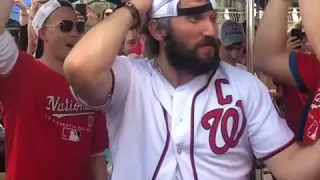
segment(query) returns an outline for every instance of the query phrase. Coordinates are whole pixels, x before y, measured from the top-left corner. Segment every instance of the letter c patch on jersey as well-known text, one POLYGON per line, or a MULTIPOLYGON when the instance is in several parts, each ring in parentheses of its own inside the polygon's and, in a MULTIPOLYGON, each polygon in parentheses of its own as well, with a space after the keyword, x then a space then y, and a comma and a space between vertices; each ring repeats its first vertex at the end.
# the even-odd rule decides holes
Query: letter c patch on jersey
POLYGON ((210 111, 203 116, 201 123, 202 127, 206 130, 209 130, 209 144, 211 149, 213 153, 218 154, 222 154, 226 153, 229 149, 237 146, 241 137, 242 136, 246 126, 246 121, 242 105, 242 101, 240 100, 236 102, 236 106, 241 109, 242 113, 242 120, 240 120, 239 113, 237 109, 233 108, 226 109, 222 108, 215 109, 210 111), (217 140, 218 137, 222 137, 223 142, 224 140, 224 145, 220 146, 218 145, 217 140), (213 120, 212 124, 209 122, 212 118, 213 120), (221 131, 221 135, 216 134, 221 131))

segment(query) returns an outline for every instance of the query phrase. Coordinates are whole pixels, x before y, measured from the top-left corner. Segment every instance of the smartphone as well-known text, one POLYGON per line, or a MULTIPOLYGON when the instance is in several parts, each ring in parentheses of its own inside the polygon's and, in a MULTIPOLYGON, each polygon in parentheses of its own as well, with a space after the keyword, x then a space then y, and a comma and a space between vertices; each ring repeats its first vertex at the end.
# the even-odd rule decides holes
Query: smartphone
POLYGON ((87 5, 85 4, 76 4, 75 10, 80 13, 80 15, 84 17, 85 19, 87 16, 87 5))
MULTIPOLYGON (((304 37, 304 32, 303 34, 302 29, 295 29, 295 28, 291 30, 291 37, 296 37, 297 40, 301 40, 302 41, 304 37)), ((301 46, 300 46, 298 47, 297 48, 297 49, 301 49, 301 46)))
MULTIPOLYGON (((84 17, 85 21, 87 21, 87 5, 85 4, 76 4, 75 10, 80 13, 81 16, 84 17)), ((83 27, 81 28, 85 29, 85 22, 79 22, 79 24, 83 27)))

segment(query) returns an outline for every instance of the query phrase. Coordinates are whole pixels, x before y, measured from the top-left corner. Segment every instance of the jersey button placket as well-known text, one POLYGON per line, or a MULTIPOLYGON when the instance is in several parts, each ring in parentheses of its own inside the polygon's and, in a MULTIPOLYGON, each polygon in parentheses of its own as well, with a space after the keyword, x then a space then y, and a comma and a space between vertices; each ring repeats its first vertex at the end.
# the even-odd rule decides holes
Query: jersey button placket
POLYGON ((183 152, 182 151, 180 146, 177 146, 177 152, 179 155, 183 152))

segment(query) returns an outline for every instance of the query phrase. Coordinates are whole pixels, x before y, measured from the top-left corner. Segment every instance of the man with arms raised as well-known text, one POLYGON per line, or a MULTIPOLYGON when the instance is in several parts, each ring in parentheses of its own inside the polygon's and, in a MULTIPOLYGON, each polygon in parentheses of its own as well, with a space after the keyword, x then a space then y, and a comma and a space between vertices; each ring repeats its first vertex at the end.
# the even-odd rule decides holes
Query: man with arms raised
POLYGON ((293 134, 282 119, 278 115, 271 101, 267 88, 253 75, 219 60, 216 2, 203 0, 159 0, 152 3, 150 0, 134 0, 126 3, 106 20, 89 31, 70 53, 65 62, 64 69, 67 78, 81 102, 90 106, 103 108, 107 112, 112 162, 114 167, 112 177, 117 180, 137 179, 184 180, 193 179, 246 180, 250 171, 253 152, 257 158, 262 159, 279 179, 296 179, 307 180, 320 178, 320 169, 317 165, 320 160, 320 143, 302 150, 295 142, 293 134), (147 12, 150 12, 147 24, 147 39, 146 47, 152 57, 149 61, 141 60, 133 61, 124 56, 116 56, 129 29, 143 23, 147 12))
POLYGON ((64 1, 50 0, 39 9, 32 22, 34 30, 43 43, 44 51, 41 59, 36 60, 25 52, 19 52, 10 35, 4 28, 9 16, 14 0, 2 0, 0 10, 0 79, 1 91, 0 98, 6 133, 5 139, 6 153, 6 180, 106 180, 104 151, 107 147, 106 119, 104 113, 84 107, 74 99, 63 73, 63 63, 67 55, 80 38, 83 29, 79 26, 77 15, 69 2, 64 1))
MULTIPOLYGON (((306 94, 308 98, 303 114, 302 120, 300 124, 301 128, 298 136, 302 141, 304 145, 310 145, 316 143, 320 136, 319 126, 320 124, 320 90, 319 86, 320 70, 320 64, 316 57, 308 55, 302 52, 295 52, 286 50, 287 34, 286 36, 287 28, 287 19, 286 19, 288 10, 291 4, 291 0, 270 0, 268 4, 258 30, 254 48, 255 58, 255 66, 273 78, 275 82, 289 86, 296 87, 298 88, 300 92, 306 94)), ((317 37, 312 34, 307 34, 311 42, 317 37)), ((316 45, 312 47, 316 49, 316 45)))

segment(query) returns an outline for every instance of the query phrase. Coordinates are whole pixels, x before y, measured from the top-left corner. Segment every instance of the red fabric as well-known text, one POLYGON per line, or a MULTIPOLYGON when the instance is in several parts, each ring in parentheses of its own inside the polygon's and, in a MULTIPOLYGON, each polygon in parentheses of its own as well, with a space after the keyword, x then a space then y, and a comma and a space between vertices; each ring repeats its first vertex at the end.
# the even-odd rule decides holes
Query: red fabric
POLYGON ((134 54, 141 55, 142 53, 142 45, 139 41, 132 50, 131 53, 136 53, 134 54))
POLYGON ((6 133, 5 137, 6 155, 6 180, 90 180, 90 162, 92 154, 104 152, 107 147, 108 142, 105 116, 103 112, 90 110, 79 103, 74 99, 69 89, 69 86, 64 77, 45 66, 39 61, 24 53, 20 53, 19 58, 12 71, 6 76, 1 78, 1 89, 0 100, 2 103, 4 123, 6 133))
MULTIPOLYGON (((310 107, 306 121, 305 128, 304 126, 303 143, 305 145, 312 145, 315 141, 319 139, 320 135, 319 127, 320 121, 320 88, 319 84, 320 72, 320 63, 315 57, 311 56, 301 53, 297 53, 294 59, 289 59, 296 62, 298 72, 296 74, 296 81, 297 79, 297 75, 302 82, 298 82, 300 89, 307 89, 309 94, 313 96, 314 98, 310 107)), ((292 61, 291 64, 295 64, 292 61)))
MULTIPOLYGON (((303 143, 306 145, 310 145, 317 141, 320 137, 320 128, 319 130, 320 124, 320 90, 318 87, 314 96, 308 115, 304 129, 303 139, 303 143)), ((319 85, 317 86, 320 87, 319 85)))
POLYGON ((298 89, 296 88, 284 86, 283 94, 284 108, 284 117, 286 120, 288 125, 293 132, 294 132, 295 136, 298 136, 299 129, 302 115, 303 115, 303 111, 307 101, 308 97, 307 95, 300 93, 298 89))

